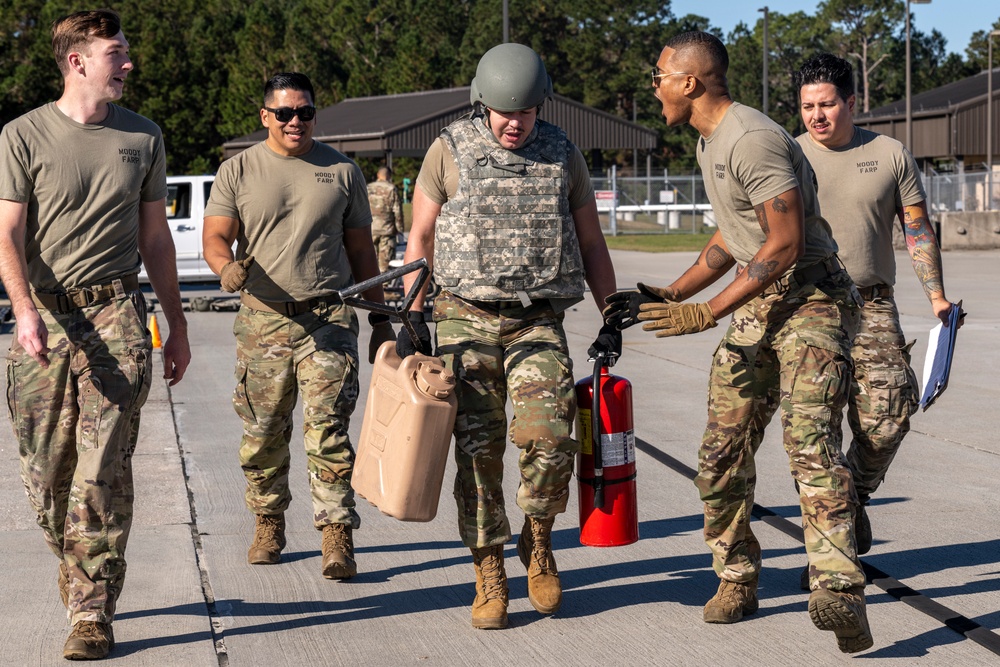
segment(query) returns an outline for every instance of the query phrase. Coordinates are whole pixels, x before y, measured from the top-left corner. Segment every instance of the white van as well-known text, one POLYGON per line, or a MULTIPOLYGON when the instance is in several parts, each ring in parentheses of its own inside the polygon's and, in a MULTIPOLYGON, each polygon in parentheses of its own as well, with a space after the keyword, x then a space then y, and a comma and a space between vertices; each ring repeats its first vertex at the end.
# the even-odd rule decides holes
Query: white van
MULTIPOLYGON (((204 259, 202 249, 202 234, 204 213, 214 179, 214 175, 196 175, 192 176, 167 176, 168 193, 166 199, 166 209, 167 219, 176 250, 178 278, 180 282, 198 282, 219 281, 218 277, 213 273, 204 259)), ((149 282, 144 267, 140 269, 139 279, 143 282, 149 282)))

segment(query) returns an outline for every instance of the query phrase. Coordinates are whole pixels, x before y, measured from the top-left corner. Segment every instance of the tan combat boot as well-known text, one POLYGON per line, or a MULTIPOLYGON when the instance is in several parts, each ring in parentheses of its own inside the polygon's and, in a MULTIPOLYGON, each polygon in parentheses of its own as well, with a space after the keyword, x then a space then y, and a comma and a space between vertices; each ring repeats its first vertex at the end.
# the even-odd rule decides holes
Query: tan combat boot
POLYGON ((476 574, 476 596, 472 608, 472 627, 482 629, 501 629, 507 627, 508 586, 504 565, 503 544, 491 547, 472 549, 476 574))
POLYGON ((69 581, 68 570, 65 561, 61 561, 59 565, 58 585, 60 597, 64 606, 68 609, 69 595, 69 581))
POLYGON ((874 644, 867 617, 863 586, 855 586, 844 590, 836 590, 821 588, 812 592, 808 605, 809 615, 815 626, 821 630, 833 631, 837 639, 839 648, 843 653, 852 653, 868 649, 874 644))
POLYGON ((744 583, 722 580, 714 597, 710 599, 704 608, 703 616, 704 622, 725 624, 738 622, 746 615, 754 614, 758 609, 757 586, 757 579, 744 583))
POLYGON ((324 526, 322 540, 322 573, 325 578, 330 579, 344 580, 349 579, 357 574, 357 568, 354 556, 354 549, 351 525, 337 523, 324 526))
POLYGON ((528 593, 529 600, 538 613, 549 614, 556 612, 560 608, 562 594, 559 576, 551 545, 551 532, 555 518, 539 519, 526 517, 517 545, 518 556, 527 569, 528 593))
POLYGON ((253 541, 248 552, 248 563, 253 564, 274 564, 280 562, 280 552, 286 546, 285 533, 285 521, 283 513, 275 515, 255 515, 255 531, 253 541))
POLYGON ((106 658, 114 646, 114 639, 111 624, 107 623, 87 621, 81 621, 74 625, 64 647, 63 658, 69 660, 94 660, 106 658))

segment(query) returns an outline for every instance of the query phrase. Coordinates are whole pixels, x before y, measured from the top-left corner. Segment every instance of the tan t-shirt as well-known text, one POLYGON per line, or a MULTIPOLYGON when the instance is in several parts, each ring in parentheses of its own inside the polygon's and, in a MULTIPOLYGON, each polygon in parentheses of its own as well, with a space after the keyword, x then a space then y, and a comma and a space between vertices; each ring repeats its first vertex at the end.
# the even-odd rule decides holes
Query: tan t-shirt
MULTIPOLYGON (((438 137, 429 148, 422 164, 416 183, 427 197, 441 206, 457 192, 459 176, 457 163, 444 137, 438 137)), ((586 160, 575 145, 570 144, 568 172, 569 176, 568 196, 570 211, 576 211, 594 197, 594 193, 586 160)))
POLYGON ((762 246, 766 238, 753 208, 791 189, 798 186, 804 209, 805 252, 792 269, 811 266, 833 255, 837 250, 829 225, 820 215, 815 189, 815 177, 798 144, 779 126, 759 111, 734 102, 728 109, 723 119, 710 136, 699 140, 697 155, 708 197, 712 205, 719 228, 730 252, 740 265, 746 265, 762 246))
POLYGON ((65 116, 52 102, 7 123, 0 135, 0 198, 28 204, 25 246, 29 282, 35 290, 53 291, 96 285, 139 270, 138 240, 140 202, 153 202, 167 195, 165 155, 161 131, 153 122, 129 110, 110 103, 108 117, 99 124, 81 124, 65 116))
POLYGON ((819 200, 824 217, 829 223, 839 247, 839 256, 857 285, 863 287, 879 284, 894 285, 896 276, 895 256, 892 244, 893 227, 903 206, 916 205, 926 200, 915 161, 899 141, 855 126, 854 135, 848 145, 835 149, 829 149, 815 142, 806 134, 796 137, 817 176, 819 200))
POLYGON ((312 149, 303 156, 287 157, 276 154, 262 142, 223 162, 214 181, 205 216, 223 216, 239 219, 236 259, 253 256, 256 260, 250 269, 246 290, 260 299, 271 301, 299 301, 328 294, 352 284, 351 271, 343 241, 344 228, 370 227, 371 218, 364 175, 354 162, 330 146, 314 141, 312 149))

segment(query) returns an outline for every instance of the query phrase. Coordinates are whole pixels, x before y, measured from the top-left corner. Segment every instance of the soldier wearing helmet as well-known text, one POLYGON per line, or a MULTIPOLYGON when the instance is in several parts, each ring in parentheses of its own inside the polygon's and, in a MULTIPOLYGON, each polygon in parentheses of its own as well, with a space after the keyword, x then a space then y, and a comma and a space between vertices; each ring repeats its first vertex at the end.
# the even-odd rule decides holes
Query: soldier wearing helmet
MULTIPOLYGON (((516 550, 527 571, 529 601, 542 614, 554 613, 561 604, 561 586, 549 538, 556 515, 565 511, 577 442, 570 436, 576 409, 571 361, 563 325, 564 310, 583 299, 585 280, 600 310, 615 287, 615 276, 600 225, 585 158, 561 129, 537 117, 553 87, 539 55, 526 46, 508 43, 494 47, 481 58, 470 90, 474 111, 448 126, 427 152, 414 190, 412 224, 405 261, 426 257, 443 291, 434 302, 437 353, 458 376, 458 415, 455 425, 457 474, 455 486, 460 538, 472 551, 477 583, 471 623, 476 628, 506 628, 508 593, 502 546, 513 537, 504 509, 502 460, 507 436, 506 401, 509 395, 515 412, 508 437, 520 449, 517 503, 526 516, 516 550)), ((399 356, 432 350, 420 298, 408 315, 422 337, 419 347, 405 334, 396 339, 399 356)), ((605 326, 588 352, 614 360, 621 352, 621 333, 605 326)))

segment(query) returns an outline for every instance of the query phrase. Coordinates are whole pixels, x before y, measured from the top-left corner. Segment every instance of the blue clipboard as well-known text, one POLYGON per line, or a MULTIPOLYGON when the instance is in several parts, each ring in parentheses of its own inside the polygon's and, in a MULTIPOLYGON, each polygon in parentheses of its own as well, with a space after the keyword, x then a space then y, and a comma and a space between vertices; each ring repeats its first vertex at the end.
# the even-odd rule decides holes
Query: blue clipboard
POLYGON ((928 351, 924 366, 924 379, 920 404, 921 410, 926 411, 947 388, 955 346, 957 330, 961 312, 962 301, 959 301, 950 311, 948 324, 940 323, 931 330, 928 345, 928 351))

